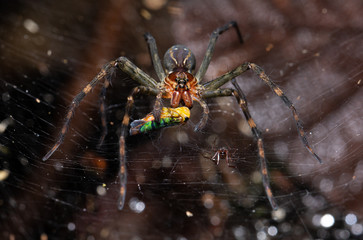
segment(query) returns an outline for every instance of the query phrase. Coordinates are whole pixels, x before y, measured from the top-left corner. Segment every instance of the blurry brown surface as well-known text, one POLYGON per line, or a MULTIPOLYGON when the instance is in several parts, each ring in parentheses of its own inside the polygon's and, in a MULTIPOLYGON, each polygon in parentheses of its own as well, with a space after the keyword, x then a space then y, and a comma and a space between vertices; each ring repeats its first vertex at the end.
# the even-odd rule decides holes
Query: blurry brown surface
MULTIPOLYGON (((238 1, 125 1, 90 2, 86 1, 38 4, 20 1, 3 7, 1 21, 1 67, 2 120, 11 116, 14 120, 13 126, 0 136, 3 145, 11 150, 11 154, 2 153, 2 167, 12 170, 9 179, 5 180, 2 189, 0 229, 5 240, 12 236, 33 239, 42 236, 84 239, 92 236, 96 239, 149 239, 177 238, 198 239, 255 239, 257 232, 267 231, 262 226, 275 226, 279 228, 278 239, 327 238, 338 239, 336 231, 350 228, 344 224, 344 215, 353 211, 358 217, 358 222, 362 224, 363 209, 360 204, 362 197, 363 95, 361 87, 363 76, 363 4, 360 0, 352 1, 238 1), (151 76, 155 76, 142 33, 149 32, 156 38, 160 56, 173 44, 184 44, 193 51, 199 64, 207 47, 210 32, 233 19, 239 24, 245 43, 241 46, 233 31, 224 33, 218 40, 213 58, 204 80, 210 80, 247 61, 257 63, 279 85, 294 103, 301 117, 310 142, 323 161, 321 166, 305 150, 298 137, 290 111, 261 81, 250 73, 244 74, 237 80, 247 96, 252 116, 263 133, 274 195, 287 216, 280 221, 273 221, 261 184, 252 179, 258 167, 255 142, 243 125, 241 114, 233 97, 209 101, 211 113, 207 128, 201 133, 193 133, 192 127, 200 118, 201 108, 193 107, 191 123, 183 128, 170 129, 150 137, 129 138, 128 151, 129 171, 127 201, 137 198, 145 203, 146 209, 138 214, 127 206, 123 211, 117 211, 117 136, 126 97, 134 84, 119 72, 107 96, 108 105, 121 104, 109 110, 110 132, 104 148, 98 151, 95 147, 100 133, 100 124, 97 106, 99 88, 85 99, 76 114, 64 143, 51 159, 44 163, 41 158, 54 142, 68 104, 98 71, 103 64, 121 55, 125 55, 151 76), (208 159, 220 146, 229 148, 238 170, 217 165, 208 159), (311 224, 311 217, 315 214, 331 213, 336 219, 336 225, 328 230, 311 224), (26 19, 31 19, 39 25, 39 32, 32 33, 23 26, 26 19), (97 194, 96 187, 104 183, 108 190, 106 195, 97 194), (184 144, 174 140, 187 134, 189 140, 184 144), (291 229, 284 233, 283 223, 288 223, 291 229), (22 158, 27 158, 28 164, 23 164, 22 158), (50 94, 54 100, 46 102, 50 94), (36 97, 42 102, 36 105, 36 97), (106 170, 104 160, 108 158, 106 170)), ((144 98, 136 102, 135 119, 150 111, 152 104, 144 98)))

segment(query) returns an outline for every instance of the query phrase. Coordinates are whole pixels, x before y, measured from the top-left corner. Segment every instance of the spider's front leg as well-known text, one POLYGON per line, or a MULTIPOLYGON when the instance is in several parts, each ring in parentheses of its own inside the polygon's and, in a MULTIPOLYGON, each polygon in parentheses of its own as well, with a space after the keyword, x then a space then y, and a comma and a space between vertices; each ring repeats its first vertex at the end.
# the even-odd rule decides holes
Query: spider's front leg
POLYGON ((262 68, 257 65, 253 63, 248 64, 253 71, 253 72, 268 85, 269 85, 271 89, 275 92, 275 94, 279 96, 285 104, 291 111, 293 115, 299 135, 305 147, 314 157, 321 165, 322 161, 320 158, 313 150, 310 146, 306 137, 306 133, 303 129, 303 125, 293 104, 287 97, 281 89, 272 81, 271 81, 262 68))
POLYGON ((151 58, 152 61, 154 66, 155 71, 161 83, 162 82, 163 82, 166 76, 165 71, 162 66, 160 58, 158 54, 157 46, 154 37, 149 33, 145 33, 144 36, 146 41, 147 41, 151 58))
POLYGON ((236 32, 241 43, 243 43, 243 39, 238 27, 237 23, 234 21, 232 21, 227 24, 214 30, 210 38, 206 53, 200 66, 195 76, 198 81, 202 80, 207 70, 211 60, 216 42, 219 36, 226 31, 232 28, 235 28, 236 32))

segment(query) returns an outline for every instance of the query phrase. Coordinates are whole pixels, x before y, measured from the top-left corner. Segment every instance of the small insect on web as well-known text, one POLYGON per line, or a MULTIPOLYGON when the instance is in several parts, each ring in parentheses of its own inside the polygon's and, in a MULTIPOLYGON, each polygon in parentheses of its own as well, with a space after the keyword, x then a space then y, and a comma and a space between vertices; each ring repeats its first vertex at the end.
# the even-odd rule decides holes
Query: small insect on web
POLYGON ((236 22, 232 21, 217 29, 211 34, 206 53, 198 70, 194 76, 195 58, 191 50, 182 45, 175 45, 168 49, 164 56, 164 68, 159 57, 155 40, 149 33, 145 34, 151 57, 158 79, 157 81, 135 65, 125 57, 120 57, 104 65, 98 75, 89 82, 73 100, 66 115, 65 120, 56 143, 43 158, 45 162, 58 148, 62 144, 75 110, 82 100, 97 84, 103 80, 100 109, 103 129, 99 145, 101 146, 107 132, 107 125, 104 100, 107 89, 110 85, 110 80, 114 69, 118 68, 139 84, 131 92, 127 99, 124 116, 122 121, 119 142, 119 159, 120 165, 119 176, 120 188, 118 204, 119 210, 123 209, 125 203, 127 179, 126 162, 126 136, 130 135, 185 123, 190 116, 189 110, 193 107, 194 100, 204 109, 201 119, 194 130, 198 131, 206 125, 209 112, 205 99, 211 98, 231 96, 236 99, 242 111, 257 142, 259 163, 266 195, 273 209, 277 210, 278 206, 271 190, 269 177, 262 136, 248 109, 246 96, 234 78, 251 69, 262 81, 266 83, 291 111, 297 127, 298 133, 306 149, 321 163, 322 161, 309 145, 299 117, 294 106, 281 89, 267 76, 262 68, 253 63, 247 62, 242 64, 230 71, 208 82, 201 83, 210 63, 218 37, 227 30, 234 29, 241 43, 244 43, 236 22), (134 98, 138 95, 151 95, 156 97, 152 112, 142 119, 132 122, 130 131, 128 131, 131 111, 134 104, 134 98), (164 98, 170 100, 170 107, 162 108, 164 98), (219 88, 231 81, 234 88, 219 88))

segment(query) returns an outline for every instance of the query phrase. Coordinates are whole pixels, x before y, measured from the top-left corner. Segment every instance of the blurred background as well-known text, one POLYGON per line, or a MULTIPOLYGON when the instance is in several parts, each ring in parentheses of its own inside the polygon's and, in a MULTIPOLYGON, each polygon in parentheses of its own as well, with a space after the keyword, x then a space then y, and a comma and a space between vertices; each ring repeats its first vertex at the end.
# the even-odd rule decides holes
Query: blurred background
MULTIPOLYGON (((359 0, 346 1, 232 0, 219 1, 215 0, 154 0, 132 1, 125 0, 85 1, 15 1, 0 2, 0 57, 0 228, 1 239, 254 239, 363 239, 362 201, 363 165, 363 90, 363 2, 359 0), (118 137, 127 96, 137 84, 120 71, 116 72, 106 97, 109 132, 102 148, 96 149, 102 130, 99 109, 99 95, 101 84, 85 98, 77 110, 64 142, 47 162, 40 160, 55 142, 72 99, 98 72, 104 64, 120 56, 125 56, 156 79, 143 33, 149 32, 155 37, 161 57, 172 44, 184 44, 194 52, 198 66, 203 58, 212 31, 232 20, 237 21, 245 43, 240 44, 234 30, 227 31, 218 39, 213 58, 204 80, 209 81, 247 61, 257 63, 282 88, 298 110, 310 143, 324 163, 320 165, 306 150, 300 140, 290 110, 263 82, 249 71, 236 79, 247 96, 251 113, 263 135, 272 189, 280 208, 272 212, 261 182, 256 143, 234 98, 228 97, 208 100, 211 113, 206 128, 199 132, 192 132, 203 112, 198 104, 192 109, 190 121, 186 125, 163 129, 147 135, 127 138, 128 189, 125 208, 121 211, 117 210, 118 185, 118 137), (218 166, 211 159, 219 149, 228 149, 229 163, 236 167, 228 167, 224 157, 218 166)), ((135 103, 131 119, 140 119, 152 110, 154 97, 140 96, 135 103)))

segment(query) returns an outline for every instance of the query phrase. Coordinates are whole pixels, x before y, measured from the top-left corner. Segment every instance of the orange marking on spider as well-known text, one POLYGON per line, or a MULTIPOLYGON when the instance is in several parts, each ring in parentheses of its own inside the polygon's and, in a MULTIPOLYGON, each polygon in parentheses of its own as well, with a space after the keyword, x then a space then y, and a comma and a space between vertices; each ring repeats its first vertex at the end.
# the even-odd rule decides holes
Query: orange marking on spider
POLYGON ((301 129, 300 128, 299 132, 301 136, 305 136, 305 132, 301 129))
POLYGON ((254 120, 250 118, 249 120, 248 118, 248 123, 251 128, 256 128, 256 125, 254 121, 252 121, 254 120))
POLYGON ((265 192, 266 190, 266 193, 270 198, 273 197, 272 191, 271 188, 267 187, 266 186, 265 192))
POLYGON ((92 87, 89 83, 83 90, 84 93, 86 94, 90 92, 92 88, 92 87))
POLYGON ((122 122, 123 125, 128 125, 130 118, 128 115, 125 115, 122 122))
POLYGON ((120 169, 120 173, 123 174, 126 172, 126 168, 123 166, 121 166, 120 169))
POLYGON ((299 121, 299 118, 297 114, 295 114, 293 115, 295 120, 298 121, 299 121))
POLYGON ((126 188, 122 186, 121 188, 120 186, 120 194, 123 195, 125 194, 126 190, 126 188))
POLYGON ((274 88, 275 93, 279 96, 282 96, 283 94, 283 93, 281 89, 277 87, 274 88))

